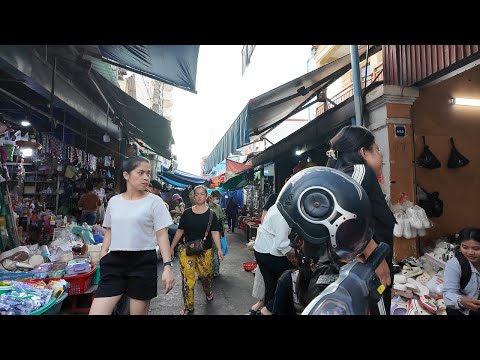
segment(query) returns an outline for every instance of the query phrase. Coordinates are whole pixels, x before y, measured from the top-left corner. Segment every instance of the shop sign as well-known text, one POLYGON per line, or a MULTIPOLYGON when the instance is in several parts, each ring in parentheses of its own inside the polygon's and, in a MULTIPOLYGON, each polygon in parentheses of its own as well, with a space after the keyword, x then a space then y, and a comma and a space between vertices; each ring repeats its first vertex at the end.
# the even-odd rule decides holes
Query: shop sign
POLYGON ((405 137, 406 135, 406 127, 402 125, 401 126, 397 125, 395 127, 395 136, 398 137, 405 137))

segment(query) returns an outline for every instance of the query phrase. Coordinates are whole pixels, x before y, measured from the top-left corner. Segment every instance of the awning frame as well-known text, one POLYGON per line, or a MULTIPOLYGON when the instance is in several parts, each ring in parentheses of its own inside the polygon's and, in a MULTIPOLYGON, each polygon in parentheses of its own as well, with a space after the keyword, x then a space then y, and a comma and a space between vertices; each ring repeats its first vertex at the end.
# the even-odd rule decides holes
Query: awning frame
MULTIPOLYGON (((311 100, 341 76, 346 73, 351 69, 351 61, 349 54, 286 83, 250 100, 242 112, 243 113, 247 108, 248 116, 244 125, 247 127, 248 136, 243 136, 243 140, 237 144, 228 144, 227 139, 233 137, 233 125, 239 121, 240 114, 208 156, 204 166, 204 172, 208 172, 211 168, 224 159, 231 153, 237 149, 263 136, 266 131, 276 126, 296 113, 304 109, 305 104, 315 104, 311 100), (309 94, 311 91, 315 91, 309 96, 308 96, 299 103, 295 101, 279 108, 278 106, 299 97, 309 94), (291 94, 269 103, 270 100, 275 99, 287 93, 291 94), (296 92, 292 94, 292 90, 296 88, 296 92), (269 113, 269 109, 276 109, 269 113)), ((370 55, 381 50, 380 46, 373 45, 371 46, 363 46, 359 51, 361 60, 365 59, 367 47, 370 55)))

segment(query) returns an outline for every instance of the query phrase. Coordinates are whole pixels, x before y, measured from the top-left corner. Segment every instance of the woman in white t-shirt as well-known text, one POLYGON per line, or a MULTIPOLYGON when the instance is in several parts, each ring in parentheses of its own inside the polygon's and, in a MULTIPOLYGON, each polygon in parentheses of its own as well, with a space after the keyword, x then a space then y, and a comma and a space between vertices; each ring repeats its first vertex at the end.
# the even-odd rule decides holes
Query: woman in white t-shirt
POLYGON ((110 315, 124 293, 130 298, 130 315, 148 315, 150 300, 157 296, 157 267, 156 242, 159 245, 163 260, 164 268, 162 280, 166 294, 173 288, 174 281, 167 229, 172 223, 171 216, 165 207, 161 198, 145 191, 150 182, 151 168, 149 161, 143 157, 138 156, 125 159, 122 165, 123 173, 120 179, 121 193, 111 198, 108 204, 103 225, 106 229, 101 251, 101 277, 95 297, 90 310, 91 315, 110 315))

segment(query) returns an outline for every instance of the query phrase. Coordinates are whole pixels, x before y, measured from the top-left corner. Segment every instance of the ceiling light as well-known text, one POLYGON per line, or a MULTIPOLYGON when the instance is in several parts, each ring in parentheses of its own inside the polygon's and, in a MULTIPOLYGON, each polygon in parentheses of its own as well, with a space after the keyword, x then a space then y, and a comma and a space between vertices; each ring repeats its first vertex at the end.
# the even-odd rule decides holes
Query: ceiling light
POLYGON ((29 126, 32 124, 28 121, 24 120, 25 121, 21 121, 21 125, 25 127, 29 126))
POLYGON ((31 148, 24 148, 23 147, 22 152, 23 157, 29 157, 33 155, 33 149, 31 148))
POLYGON ((452 100, 452 104, 456 105, 473 106, 480 106, 480 100, 478 99, 460 98, 453 98, 452 100))

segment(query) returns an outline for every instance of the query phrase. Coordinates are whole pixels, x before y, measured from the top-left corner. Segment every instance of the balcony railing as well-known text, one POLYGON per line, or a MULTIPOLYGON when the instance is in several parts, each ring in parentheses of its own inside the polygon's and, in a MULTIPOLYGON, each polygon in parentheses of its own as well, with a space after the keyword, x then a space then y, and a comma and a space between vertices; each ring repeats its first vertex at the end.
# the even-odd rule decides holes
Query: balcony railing
MULTIPOLYGON (((383 64, 381 63, 374 68, 371 74, 369 74, 366 78, 362 78, 361 85, 362 89, 369 86, 372 82, 383 82, 383 64)), ((348 99, 353 96, 353 82, 351 84, 329 99, 337 105, 348 99)), ((316 117, 322 114, 326 111, 334 107, 334 105, 330 101, 326 101, 320 103, 316 110, 316 117)))

